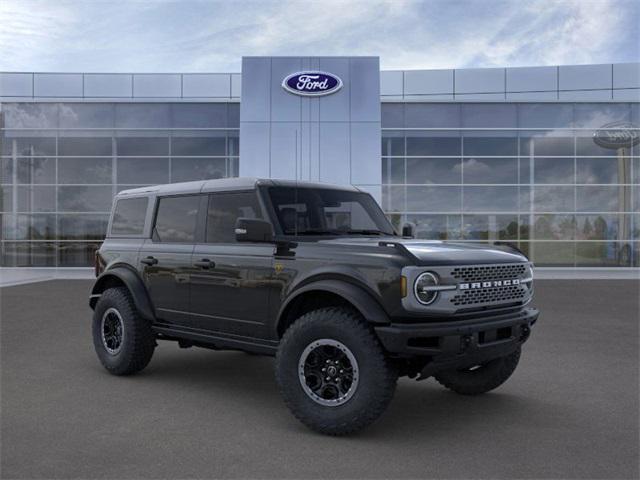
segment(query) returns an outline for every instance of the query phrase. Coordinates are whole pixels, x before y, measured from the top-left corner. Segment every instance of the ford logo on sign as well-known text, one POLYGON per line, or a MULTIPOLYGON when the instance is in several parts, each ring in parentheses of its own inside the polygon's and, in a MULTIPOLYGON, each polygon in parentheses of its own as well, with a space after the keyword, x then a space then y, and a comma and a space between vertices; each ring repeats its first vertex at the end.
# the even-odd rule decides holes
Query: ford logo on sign
POLYGON ((335 75, 326 72, 316 71, 305 71, 303 72, 297 72, 290 75, 285 78, 282 83, 283 88, 293 94, 305 96, 322 96, 337 92, 342 86, 342 80, 335 75))
POLYGON ((595 143, 604 148, 613 149, 628 147, 638 144, 640 140, 640 129, 635 125, 625 122, 616 122, 605 125, 596 131, 593 136, 593 139, 595 143))

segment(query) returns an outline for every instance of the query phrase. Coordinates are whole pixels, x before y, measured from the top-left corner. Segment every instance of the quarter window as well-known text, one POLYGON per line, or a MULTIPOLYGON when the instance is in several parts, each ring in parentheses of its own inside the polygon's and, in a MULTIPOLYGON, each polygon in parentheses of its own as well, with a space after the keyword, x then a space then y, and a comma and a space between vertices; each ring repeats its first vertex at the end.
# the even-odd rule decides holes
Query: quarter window
POLYGON ((248 192, 244 193, 235 193, 215 194, 209 195, 206 235, 206 243, 231 243, 235 242, 235 225, 238 218, 262 218, 260 209, 255 192, 248 192))
POLYGON ((188 195, 190 196, 167 197, 159 199, 159 202, 155 226, 153 233, 153 237, 155 241, 170 243, 194 243, 198 210, 200 199, 200 195, 188 195))
POLYGON ((143 231, 148 202, 148 198, 144 197, 138 197, 140 198, 121 199, 117 201, 112 222, 111 233, 117 235, 140 235, 143 231))

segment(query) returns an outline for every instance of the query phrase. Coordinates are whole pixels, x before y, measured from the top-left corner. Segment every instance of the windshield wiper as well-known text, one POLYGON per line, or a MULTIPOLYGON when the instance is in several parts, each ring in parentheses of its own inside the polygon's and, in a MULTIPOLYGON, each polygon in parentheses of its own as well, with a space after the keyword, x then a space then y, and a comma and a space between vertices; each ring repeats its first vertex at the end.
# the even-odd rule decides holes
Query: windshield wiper
POLYGON ((390 236, 392 235, 388 233, 380 230, 370 229, 357 229, 353 230, 347 230, 346 233, 349 234, 354 234, 373 235, 379 235, 390 236))
POLYGON ((343 235, 347 233, 347 231, 333 230, 310 229, 294 232, 289 232, 286 234, 295 235, 343 235))

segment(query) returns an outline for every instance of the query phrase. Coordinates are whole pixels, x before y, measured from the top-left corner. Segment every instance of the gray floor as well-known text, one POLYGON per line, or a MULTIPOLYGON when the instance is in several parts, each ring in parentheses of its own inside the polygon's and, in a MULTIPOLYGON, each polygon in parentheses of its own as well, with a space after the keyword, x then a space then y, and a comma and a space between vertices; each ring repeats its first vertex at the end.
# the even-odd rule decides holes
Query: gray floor
POLYGON ((234 352, 223 353, 197 349, 183 350, 163 342, 145 373, 131 378, 113 378, 102 369, 93 353, 90 340, 90 312, 85 302, 91 282, 69 280, 1 288, 1 478, 215 478, 357 478, 638 478, 639 442, 639 342, 638 281, 538 281, 536 303, 543 313, 513 378, 499 390, 479 398, 466 398, 447 392, 430 380, 419 383, 402 379, 390 409, 374 426, 352 438, 327 438, 308 431, 289 414, 275 389, 271 359, 234 352))

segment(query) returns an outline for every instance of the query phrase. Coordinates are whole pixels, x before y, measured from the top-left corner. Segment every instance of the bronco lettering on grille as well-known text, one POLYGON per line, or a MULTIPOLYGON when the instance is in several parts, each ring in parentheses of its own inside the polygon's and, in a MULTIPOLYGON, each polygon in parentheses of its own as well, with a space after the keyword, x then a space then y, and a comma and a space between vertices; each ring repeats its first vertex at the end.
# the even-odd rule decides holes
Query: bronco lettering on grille
POLYGON ((501 280, 478 282, 466 283, 462 283, 458 284, 458 290, 468 290, 488 288, 507 286, 520 285, 520 279, 509 279, 507 280, 501 280))

